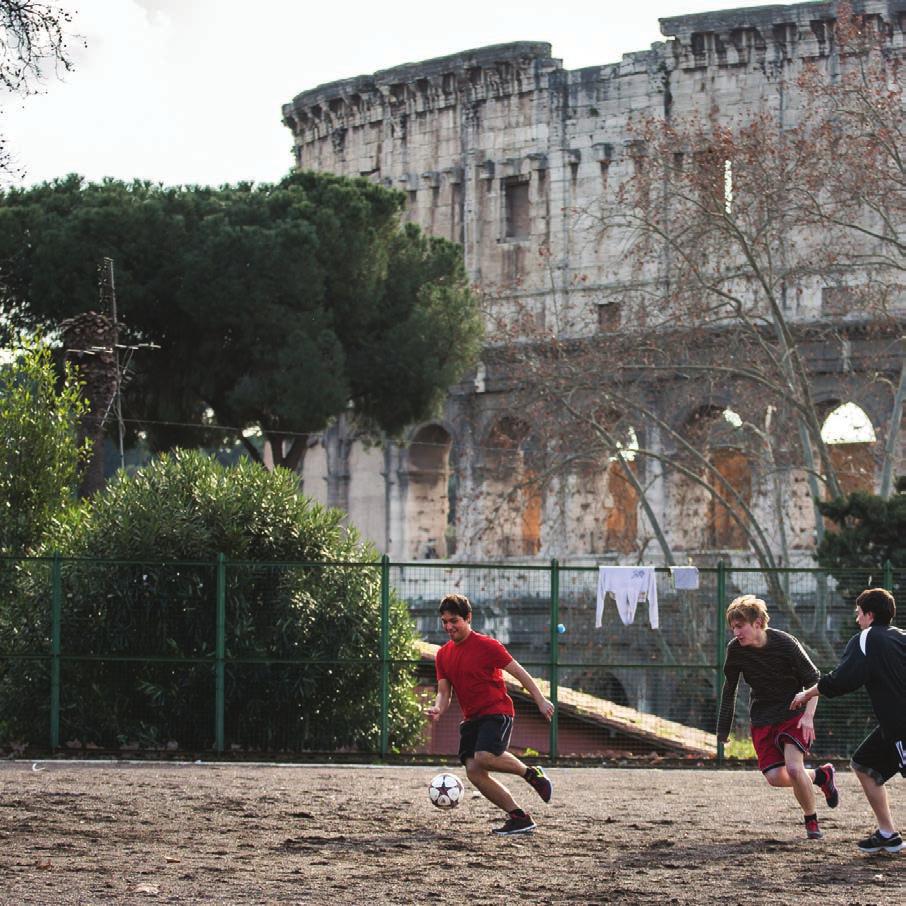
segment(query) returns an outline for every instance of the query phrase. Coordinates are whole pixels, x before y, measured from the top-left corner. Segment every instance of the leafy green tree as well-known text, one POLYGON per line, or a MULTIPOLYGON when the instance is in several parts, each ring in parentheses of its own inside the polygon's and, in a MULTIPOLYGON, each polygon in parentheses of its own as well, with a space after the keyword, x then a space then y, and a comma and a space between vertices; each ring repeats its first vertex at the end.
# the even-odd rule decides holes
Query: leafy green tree
POLYGON ((73 497, 79 465, 86 451, 77 441, 78 424, 87 407, 79 383, 71 369, 66 368, 62 381, 58 381, 49 346, 35 340, 25 340, 9 350, 9 360, 0 366, 0 555, 14 556, 26 553, 39 543, 52 521, 73 497))
MULTIPOLYGON (((876 586, 881 584, 883 566, 887 561, 901 570, 906 562, 906 476, 896 480, 894 495, 888 498, 862 491, 819 504, 822 513, 836 525, 835 531, 828 531, 816 551, 817 562, 836 578, 841 595, 852 600, 871 583, 876 586)), ((894 570, 894 593, 897 597, 903 586, 904 573, 894 570)))
MULTIPOLYGON (((375 551, 341 523, 342 513, 316 505, 298 492, 295 477, 283 468, 268 473, 247 460, 227 469, 195 450, 165 455, 131 477, 121 472, 106 488, 57 521, 44 550, 61 552, 63 590, 62 639, 64 652, 87 660, 66 660, 62 678, 61 730, 63 739, 110 748, 133 744, 192 751, 213 745, 216 556, 225 553, 226 648, 225 725, 227 745, 245 750, 292 751, 377 750, 380 737, 380 564, 375 551)), ((0 706, 8 737, 42 745, 47 739, 48 706, 47 660, 16 659, 0 683, 0 706)), ((389 649, 395 665, 390 672, 390 724, 392 745, 411 745, 423 722, 413 688, 414 630, 404 603, 391 599, 389 649)), ((24 573, 15 606, 6 616, 1 635, 17 654, 46 654, 48 592, 46 567, 24 573)))
MULTIPOLYGON (((29 327, 53 325, 96 304, 96 264, 102 255, 115 259, 118 303, 127 339, 156 343, 161 349, 138 354, 126 414, 145 422, 151 447, 198 446, 223 439, 211 425, 261 429, 271 447, 275 464, 298 468, 311 435, 325 428, 332 417, 353 407, 365 430, 392 432, 431 414, 446 390, 475 360, 482 330, 476 300, 470 294, 459 248, 444 240, 427 238, 413 226, 400 224, 403 195, 365 181, 312 173, 296 173, 276 185, 166 188, 143 182, 87 184, 76 176, 0 196, 0 257, 5 293, 1 308, 9 323, 29 327)), ((245 440, 249 455, 259 459, 259 449, 245 440)))

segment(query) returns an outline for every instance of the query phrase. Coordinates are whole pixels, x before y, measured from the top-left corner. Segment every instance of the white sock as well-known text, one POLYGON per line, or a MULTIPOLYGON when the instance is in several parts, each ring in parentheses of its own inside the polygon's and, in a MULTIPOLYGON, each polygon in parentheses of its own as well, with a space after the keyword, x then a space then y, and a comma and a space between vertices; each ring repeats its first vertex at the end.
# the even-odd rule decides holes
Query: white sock
POLYGON ((895 835, 897 833, 894 831, 890 831, 890 832, 883 830, 879 828, 879 832, 881 836, 885 838, 889 838, 895 835))

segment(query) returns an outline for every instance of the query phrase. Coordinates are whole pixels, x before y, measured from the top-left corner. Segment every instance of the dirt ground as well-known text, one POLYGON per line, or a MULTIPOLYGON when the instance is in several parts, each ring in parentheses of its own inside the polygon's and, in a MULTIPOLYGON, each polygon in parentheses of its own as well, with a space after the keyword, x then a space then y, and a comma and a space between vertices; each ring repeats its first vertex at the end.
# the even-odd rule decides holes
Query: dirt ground
MULTIPOLYGON (((514 777, 511 788, 540 825, 533 834, 499 839, 489 833, 501 815, 467 784, 466 800, 454 811, 442 812, 428 803, 427 784, 438 768, 163 764, 157 765, 0 762, 0 904, 192 903, 417 904, 812 904, 822 906, 906 903, 906 855, 866 857, 855 850, 854 841, 875 827, 855 779, 846 769, 840 772, 841 804, 836 811, 818 808, 825 835, 822 841, 805 841, 791 792, 769 788, 755 771, 553 768, 554 798, 546 807, 523 781, 514 777)), ((906 826, 906 781, 891 781, 893 809, 906 826)))

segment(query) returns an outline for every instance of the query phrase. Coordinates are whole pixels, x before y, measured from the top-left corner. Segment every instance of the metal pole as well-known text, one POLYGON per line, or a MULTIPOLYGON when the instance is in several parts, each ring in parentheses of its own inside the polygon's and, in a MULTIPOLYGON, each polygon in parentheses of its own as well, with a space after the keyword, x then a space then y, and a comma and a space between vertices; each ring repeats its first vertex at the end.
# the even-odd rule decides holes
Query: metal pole
POLYGON ((61 657, 61 621, 62 599, 61 574, 61 561, 59 552, 54 552, 51 570, 52 593, 51 598, 52 611, 51 616, 51 652, 50 727, 50 744, 52 751, 60 747, 60 701, 61 657))
POLYGON ((550 663, 549 667, 550 699, 554 706, 554 709, 550 724, 549 755, 550 759, 556 759, 558 755, 558 701, 559 667, 559 566, 558 559, 552 558, 550 565, 550 663))
POLYGON ((887 559, 884 564, 883 573, 883 587, 888 591, 892 593, 894 589, 893 580, 893 569, 891 561, 887 559))
POLYGON ((115 381, 114 404, 117 421, 118 437, 118 449, 121 469, 125 469, 124 448, 124 425, 122 409, 122 373, 119 356, 119 330, 114 271, 114 260, 108 257, 103 258, 102 297, 106 295, 109 301, 114 329, 113 355, 115 367, 115 381))
POLYGON ((389 702, 390 694, 389 683, 390 615, 390 596, 389 555, 383 554, 381 560, 381 619, 380 652, 381 667, 380 680, 380 754, 382 758, 386 757, 389 751, 389 702))
MULTIPOLYGON (((723 614, 726 597, 726 569, 723 561, 719 561, 717 568, 717 597, 715 611, 715 642, 716 664, 716 722, 719 717, 724 681, 723 669, 725 652, 724 637, 724 623, 723 614)), ((717 762, 718 766, 722 765, 724 760, 724 744, 718 740, 717 747, 717 762)))
POLYGON ((225 605, 226 591, 226 562, 224 553, 220 553, 217 558, 216 571, 216 601, 215 684, 215 751, 221 753, 225 750, 225 653, 226 609, 225 605))

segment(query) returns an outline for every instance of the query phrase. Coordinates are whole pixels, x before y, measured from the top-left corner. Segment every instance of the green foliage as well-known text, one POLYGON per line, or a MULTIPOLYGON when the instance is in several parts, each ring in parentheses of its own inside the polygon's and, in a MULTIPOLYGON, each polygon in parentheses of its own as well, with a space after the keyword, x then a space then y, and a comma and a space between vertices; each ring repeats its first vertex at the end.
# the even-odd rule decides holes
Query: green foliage
MULTIPOLYGON (((844 599, 854 604, 856 598, 866 587, 883 585, 883 567, 888 561, 896 567, 906 562, 906 478, 900 477, 896 481, 894 494, 888 499, 863 491, 857 491, 838 499, 819 503, 820 512, 835 524, 836 530, 826 532, 816 551, 817 562, 832 575, 837 583, 837 589, 844 599)), ((834 751, 852 750, 876 723, 873 709, 864 691, 838 699, 822 700, 819 710, 819 743, 825 743, 834 751), (821 735, 832 727, 837 738, 825 740, 821 735)), ((841 654, 847 640, 859 630, 854 621, 845 621, 833 645, 841 654)), ((903 597, 903 572, 893 570, 891 590, 898 599, 903 597)))
POLYGON ((317 432, 352 402, 368 426, 391 432, 430 415, 448 386, 469 368, 477 354, 480 322, 476 301, 469 292, 459 247, 440 239, 427 239, 413 225, 399 226, 403 195, 365 181, 312 173, 296 173, 276 185, 167 188, 143 182, 86 184, 77 176, 0 195, 0 258, 6 291, 1 310, 11 325, 49 325, 97 305, 96 264, 102 255, 115 260, 119 311, 131 340, 156 342, 161 349, 136 356, 128 403, 130 416, 177 424, 149 426, 149 441, 157 450, 177 445, 197 446, 222 439, 178 424, 200 425, 211 408, 218 423, 240 427, 259 426, 268 434, 317 432))
MULTIPOLYGON (((45 548, 63 553, 62 562, 64 653, 98 660, 64 660, 60 717, 63 739, 110 748, 132 744, 159 746, 175 743, 182 752, 213 747, 216 554, 225 553, 226 658, 243 660, 225 667, 226 746, 271 751, 377 750, 380 737, 380 565, 375 552, 341 524, 342 513, 320 507, 298 493, 295 476, 281 468, 269 473, 247 461, 229 470, 197 452, 176 452, 128 477, 121 472, 108 488, 58 520, 45 548)), ((0 706, 10 738, 42 743, 48 736, 48 685, 43 661, 15 660, 0 687, 0 706)), ((22 572, 20 593, 3 629, 17 654, 46 653, 49 593, 46 563, 22 572)), ((394 667, 390 677, 391 744, 411 745, 423 725, 410 667, 394 667)), ((414 631, 404 603, 391 599, 389 656, 396 661, 414 660, 414 631)))
POLYGON ((754 760, 756 756, 755 748, 750 736, 746 735, 741 736, 737 735, 732 735, 724 746, 724 751, 725 757, 733 759, 750 759, 754 760))
MULTIPOLYGON (((837 581, 840 592, 848 599, 853 599, 871 583, 876 586, 882 583, 881 571, 887 560, 896 565, 906 563, 906 478, 897 478, 895 493, 888 499, 863 491, 857 491, 845 497, 819 503, 820 511, 837 526, 836 531, 828 531, 815 553, 820 566, 828 570, 837 581)), ((895 575, 893 594, 899 596, 902 577, 895 575)))
POLYGON ((0 555, 23 554, 39 543, 52 518, 72 499, 79 465, 85 451, 77 442, 78 424, 87 407, 81 393, 81 385, 67 367, 59 387, 49 348, 34 339, 15 344, 7 362, 0 365, 0 555))

